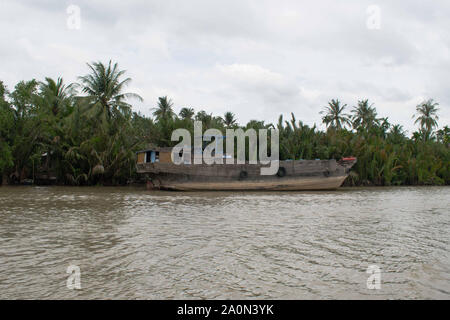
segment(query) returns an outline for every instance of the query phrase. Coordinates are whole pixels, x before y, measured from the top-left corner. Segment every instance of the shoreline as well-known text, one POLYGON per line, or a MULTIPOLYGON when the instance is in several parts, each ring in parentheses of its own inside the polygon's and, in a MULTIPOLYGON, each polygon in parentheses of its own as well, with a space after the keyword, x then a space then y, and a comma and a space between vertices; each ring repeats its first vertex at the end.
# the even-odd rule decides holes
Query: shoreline
MULTIPOLYGON (((146 190, 146 183, 133 183, 135 184, 123 185, 86 185, 82 186, 66 185, 62 184, 60 185, 56 184, 50 185, 39 185, 35 184, 31 185, 13 184, 0 184, 0 191, 2 187, 9 188, 17 188, 34 187, 45 188, 43 187, 52 188, 68 188, 83 189, 106 188, 128 188, 143 189, 146 191, 158 191, 170 193, 185 193, 208 192, 227 192, 232 193, 238 191, 228 190, 215 190, 193 191, 181 191, 161 190, 157 189, 153 190, 146 190)), ((387 186, 379 185, 369 185, 347 186, 344 185, 336 189, 326 190, 289 190, 285 191, 281 190, 270 190, 252 191, 248 191, 249 193, 270 192, 289 192, 287 193, 296 192, 324 192, 344 190, 355 189, 399 188, 418 187, 450 187, 447 183, 442 185, 434 184, 432 185, 391 185, 387 186)))

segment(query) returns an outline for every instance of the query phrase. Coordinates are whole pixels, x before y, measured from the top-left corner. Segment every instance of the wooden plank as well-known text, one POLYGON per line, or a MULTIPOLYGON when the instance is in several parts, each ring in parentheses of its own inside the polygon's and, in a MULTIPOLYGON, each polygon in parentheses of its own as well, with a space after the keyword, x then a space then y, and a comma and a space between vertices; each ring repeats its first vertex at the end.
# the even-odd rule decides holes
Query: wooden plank
POLYGON ((172 164, 171 156, 171 152, 160 152, 159 155, 159 162, 162 163, 168 163, 172 164))
POLYGON ((138 153, 137 158, 137 163, 144 163, 145 161, 145 157, 146 153, 144 152, 140 153, 138 153))

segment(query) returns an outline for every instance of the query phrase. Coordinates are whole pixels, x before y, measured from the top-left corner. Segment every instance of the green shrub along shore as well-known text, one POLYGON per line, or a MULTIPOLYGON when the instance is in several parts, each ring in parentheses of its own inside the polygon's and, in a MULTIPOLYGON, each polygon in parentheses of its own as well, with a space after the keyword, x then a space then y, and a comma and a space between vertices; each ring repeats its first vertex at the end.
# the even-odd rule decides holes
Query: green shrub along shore
POLYGON ((449 129, 447 125, 438 127, 438 104, 431 99, 411 108, 411 116, 418 129, 409 138, 400 125, 392 124, 385 118, 378 117, 375 107, 367 100, 359 100, 353 109, 333 98, 321 113, 328 130, 322 131, 304 124, 292 115, 291 119, 279 118, 278 123, 267 125, 264 121, 252 120, 242 126, 238 124, 234 114, 229 111, 222 116, 214 116, 204 111, 195 112, 193 108, 182 108, 178 115, 174 112, 172 101, 166 97, 160 97, 151 118, 132 111, 131 99, 143 100, 136 94, 124 92, 130 80, 116 64, 96 62, 88 65, 90 73, 79 78, 77 84, 65 85, 61 77, 56 80, 47 77, 43 83, 35 80, 19 82, 10 92, 0 80, 0 181, 4 184, 17 184, 26 181, 38 181, 40 177, 53 177, 52 183, 70 185, 123 185, 137 180, 135 169, 135 152, 151 144, 159 146, 173 146, 176 142, 170 141, 172 131, 177 128, 193 129, 193 120, 203 121, 203 129, 216 128, 223 131, 227 128, 277 128, 280 134, 280 159, 339 159, 346 156, 356 156, 358 161, 345 183, 349 186, 370 185, 384 186, 395 185, 448 185, 450 181, 449 129))

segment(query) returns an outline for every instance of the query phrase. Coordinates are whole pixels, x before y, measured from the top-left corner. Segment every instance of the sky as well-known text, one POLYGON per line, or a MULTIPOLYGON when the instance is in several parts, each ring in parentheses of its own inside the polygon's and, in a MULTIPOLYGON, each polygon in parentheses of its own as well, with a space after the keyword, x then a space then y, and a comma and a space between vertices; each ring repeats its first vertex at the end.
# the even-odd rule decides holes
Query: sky
POLYGON ((432 98, 439 103, 439 128, 450 124, 450 0, 371 1, 359 0, 335 1, 330 0, 300 1, 190 0, 141 1, 133 0, 121 1, 1 0, 0 5, 0 79, 12 90, 17 81, 62 76, 67 83, 76 82, 78 77, 88 73, 87 62, 113 60, 133 79, 126 91, 138 93, 144 98, 143 102, 131 101, 135 110, 149 116, 161 95, 172 99, 177 112, 183 107, 191 107, 218 115, 231 110, 242 125, 252 119, 275 123, 281 113, 288 119, 292 111, 298 120, 323 128, 320 112, 332 98, 347 104, 347 113, 362 99, 368 99, 377 109, 379 117, 388 117, 391 123, 399 123, 411 134, 416 128, 412 118, 417 104, 426 99, 432 98))

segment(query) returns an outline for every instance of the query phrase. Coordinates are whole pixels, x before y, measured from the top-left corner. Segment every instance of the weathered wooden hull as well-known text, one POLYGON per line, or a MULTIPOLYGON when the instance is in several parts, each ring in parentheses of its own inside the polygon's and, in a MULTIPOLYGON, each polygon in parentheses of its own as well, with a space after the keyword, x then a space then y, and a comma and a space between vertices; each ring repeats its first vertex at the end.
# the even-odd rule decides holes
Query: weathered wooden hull
POLYGON ((342 184, 346 177, 332 177, 324 178, 310 177, 308 178, 287 178, 278 180, 245 181, 239 181, 205 182, 187 182, 165 181, 160 185, 156 184, 156 187, 163 190, 186 191, 203 191, 207 190, 228 191, 255 191, 259 190, 274 191, 279 191, 324 190, 331 190, 339 188, 342 184))
POLYGON ((274 190, 286 191, 291 190, 330 190, 339 188, 348 175, 350 167, 357 161, 345 161, 337 162, 333 160, 301 160, 297 161, 280 161, 279 165, 282 170, 282 175, 260 175, 261 165, 242 164, 216 165, 177 165, 166 163, 137 163, 137 172, 146 175, 152 188, 167 190, 188 191, 213 190, 224 191, 230 190, 237 191, 274 190))

